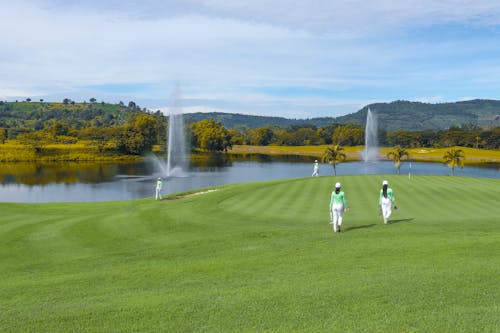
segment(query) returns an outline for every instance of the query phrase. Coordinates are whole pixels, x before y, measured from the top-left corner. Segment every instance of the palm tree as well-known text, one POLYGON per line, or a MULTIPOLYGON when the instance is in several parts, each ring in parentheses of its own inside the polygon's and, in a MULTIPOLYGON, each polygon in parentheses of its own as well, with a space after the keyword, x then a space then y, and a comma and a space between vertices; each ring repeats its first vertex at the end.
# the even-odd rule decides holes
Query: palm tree
POLYGON ((461 149, 457 149, 451 148, 451 149, 447 151, 443 157, 444 161, 444 164, 447 164, 452 170, 452 176, 454 176, 454 168, 459 165, 462 169, 464 164, 463 160, 465 157, 462 150, 461 149))
POLYGON ((330 147, 327 147, 324 152, 322 158, 322 162, 327 162, 331 165, 332 165, 334 171, 334 175, 336 175, 336 166, 340 161, 341 160, 345 160, 346 158, 346 154, 342 153, 343 147, 337 144, 330 147))
POLYGON ((397 169, 397 173, 400 174, 400 169, 402 160, 405 156, 408 160, 409 159, 409 155, 405 148, 404 148, 399 145, 393 147, 391 151, 387 154, 387 158, 391 159, 394 163, 397 169))

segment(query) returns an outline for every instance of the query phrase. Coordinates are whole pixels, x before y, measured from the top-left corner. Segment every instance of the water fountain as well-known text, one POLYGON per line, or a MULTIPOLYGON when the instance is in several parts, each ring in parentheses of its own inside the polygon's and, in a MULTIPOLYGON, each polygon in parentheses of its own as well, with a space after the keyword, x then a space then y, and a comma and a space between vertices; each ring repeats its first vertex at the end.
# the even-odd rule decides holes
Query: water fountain
POLYGON ((365 148, 362 154, 363 159, 365 163, 371 162, 375 162, 378 157, 378 129, 376 116, 371 112, 370 108, 368 108, 367 115, 365 130, 365 148))
POLYGON ((169 123, 167 137, 167 154, 166 177, 178 177, 185 176, 185 172, 187 164, 187 158, 188 156, 186 146, 185 129, 182 112, 181 102, 181 94, 180 89, 177 85, 170 97, 169 116, 169 123))
POLYGON ((181 93, 180 89, 177 85, 171 94, 169 102, 168 119, 168 124, 166 144, 167 148, 167 160, 161 159, 157 157, 152 158, 155 165, 160 171, 159 176, 167 178, 176 177, 187 177, 186 173, 189 155, 186 143, 185 132, 181 103, 181 93))

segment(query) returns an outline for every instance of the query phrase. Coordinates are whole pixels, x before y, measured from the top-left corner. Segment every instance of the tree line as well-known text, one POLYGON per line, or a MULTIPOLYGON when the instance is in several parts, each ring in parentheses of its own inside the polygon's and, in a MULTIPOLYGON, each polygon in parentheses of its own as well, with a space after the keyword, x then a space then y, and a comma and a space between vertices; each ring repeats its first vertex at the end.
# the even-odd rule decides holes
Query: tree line
MULTIPOLYGON (((341 151, 345 149, 338 144, 336 145, 328 146, 323 153, 321 157, 322 162, 330 164, 333 168, 333 174, 336 175, 336 166, 338 164, 346 159, 347 155, 341 151)), ((450 175, 454 176, 454 171, 457 166, 463 169, 465 156, 462 149, 451 148, 446 151, 442 158, 442 162, 446 165, 451 168, 452 174, 450 175)), ((406 159, 406 161, 411 161, 410 156, 407 150, 399 145, 395 145, 386 155, 387 159, 393 162, 398 174, 400 174, 401 163, 406 159)))
MULTIPOLYGON (((355 122, 345 124, 332 124, 324 127, 306 126, 291 126, 284 128, 261 127, 253 129, 238 127, 230 131, 232 144, 263 145, 282 145, 289 146, 337 144, 343 146, 351 146, 364 145, 365 139, 365 129, 355 122)), ((458 127, 452 127, 445 130, 433 131, 429 130, 421 131, 396 130, 392 131, 379 130, 378 134, 379 146, 394 146, 399 145, 405 148, 432 147, 436 148, 456 146, 490 149, 498 149, 500 145, 500 127, 489 129, 482 129, 472 125, 465 125, 458 127)))
MULTIPOLYGON (((16 140, 20 143, 31 146, 38 153, 42 153, 45 146, 54 143, 73 144, 83 140, 103 154, 143 155, 155 149, 160 152, 167 150, 166 144, 168 117, 159 111, 154 112, 142 109, 133 102, 113 104, 99 103, 93 97, 89 103, 76 103, 66 98, 62 103, 32 102, 0 102, 0 143, 4 143, 8 140, 16 140)), ((266 126, 255 128, 240 126, 229 129, 212 118, 186 124, 186 142, 190 142, 192 150, 213 151, 226 151, 234 145, 276 145, 291 146, 314 145, 328 145, 351 146, 364 145, 365 130, 359 123, 331 124, 321 127, 313 125, 291 125, 286 127, 266 126)), ((392 131, 379 130, 378 137, 380 146, 399 146, 403 148, 428 147, 448 147, 457 146, 492 149, 498 149, 500 145, 500 127, 482 129, 474 125, 464 125, 443 130, 433 131, 429 130, 421 131, 396 130, 392 131)))
MULTIPOLYGON (((32 146, 40 154, 44 146, 55 143, 72 144, 85 139, 101 153, 113 153, 135 155, 140 155, 151 151, 154 146, 158 146, 160 151, 164 151, 166 147, 168 117, 158 111, 153 113, 139 112, 130 114, 123 124, 106 127, 97 127, 90 125, 78 129, 58 121, 47 122, 41 129, 19 132, 14 137, 7 135, 7 128, 0 128, 0 142, 4 143, 8 139, 15 139, 20 143, 32 146)), ((355 124, 334 124, 319 128, 312 126, 290 126, 286 128, 278 128, 264 127, 252 129, 241 127, 229 130, 213 119, 186 124, 186 138, 193 150, 210 151, 226 151, 234 145, 276 145, 291 146, 314 145, 330 145, 351 146, 364 145, 365 130, 355 124)), ((461 127, 440 131, 411 131, 399 130, 387 132, 379 131, 379 146, 400 146, 404 148, 429 147, 436 148, 458 146, 491 149, 498 149, 500 145, 500 128, 485 130, 474 128, 461 127)))

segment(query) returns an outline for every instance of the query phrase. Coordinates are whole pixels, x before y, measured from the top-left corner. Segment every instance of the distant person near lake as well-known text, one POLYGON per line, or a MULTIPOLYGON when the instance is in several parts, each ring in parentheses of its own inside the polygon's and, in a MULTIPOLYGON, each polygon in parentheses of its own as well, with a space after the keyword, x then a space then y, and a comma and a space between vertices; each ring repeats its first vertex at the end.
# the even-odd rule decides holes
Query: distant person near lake
POLYGON ((162 180, 161 178, 157 178, 156 187, 155 185, 156 193, 156 200, 160 200, 162 199, 161 194, 162 186, 163 188, 162 180))
POLYGON ((319 176, 319 165, 318 160, 315 160, 313 167, 313 172, 312 176, 314 177, 315 176, 319 176))

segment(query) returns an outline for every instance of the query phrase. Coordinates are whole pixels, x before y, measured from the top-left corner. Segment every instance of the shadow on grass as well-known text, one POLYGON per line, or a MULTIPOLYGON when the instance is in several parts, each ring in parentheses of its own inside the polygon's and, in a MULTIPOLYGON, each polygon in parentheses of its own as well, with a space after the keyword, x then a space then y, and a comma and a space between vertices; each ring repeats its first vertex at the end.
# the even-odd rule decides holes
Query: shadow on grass
POLYGON ((352 231, 358 229, 363 229, 372 227, 376 225, 377 224, 369 224, 367 225, 355 226, 347 228, 345 228, 345 232, 352 231))
POLYGON ((414 220, 414 218, 409 218, 405 219, 391 220, 390 219, 388 223, 390 224, 394 224, 404 222, 410 222, 414 220))

